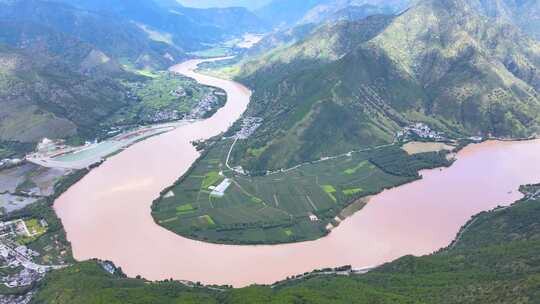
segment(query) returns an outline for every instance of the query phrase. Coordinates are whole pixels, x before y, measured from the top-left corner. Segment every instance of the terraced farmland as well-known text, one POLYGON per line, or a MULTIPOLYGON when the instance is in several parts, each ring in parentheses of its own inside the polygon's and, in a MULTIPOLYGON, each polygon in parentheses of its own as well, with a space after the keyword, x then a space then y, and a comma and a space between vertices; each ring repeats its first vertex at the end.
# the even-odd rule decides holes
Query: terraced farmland
MULTIPOLYGON (((225 167, 225 159, 233 140, 222 140, 207 150, 204 156, 174 185, 164 191, 162 197, 153 203, 153 216, 160 225, 183 236, 217 243, 246 244, 261 243, 268 244, 301 241, 316 239, 328 233, 330 227, 338 224, 341 210, 363 197, 375 194, 385 189, 414 180, 419 176, 410 174, 395 174, 373 163, 368 152, 352 153, 339 158, 307 164, 296 169, 264 176, 252 176, 240 175, 225 167), (225 180, 229 178, 230 184, 223 197, 212 194, 212 190, 225 180)), ((386 163, 393 167, 392 159, 401 164, 413 157, 397 147, 388 147, 386 163)), ((413 158, 421 158, 429 154, 419 154, 413 158)))

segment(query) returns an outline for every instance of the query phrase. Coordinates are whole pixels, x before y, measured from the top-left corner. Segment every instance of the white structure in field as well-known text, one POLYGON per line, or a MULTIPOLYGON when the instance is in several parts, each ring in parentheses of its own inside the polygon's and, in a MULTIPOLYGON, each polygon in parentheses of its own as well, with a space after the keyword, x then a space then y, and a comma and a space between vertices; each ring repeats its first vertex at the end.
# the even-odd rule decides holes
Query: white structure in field
POLYGON ((225 194, 225 192, 231 184, 231 183, 230 179, 226 178, 219 184, 219 185, 215 187, 211 193, 212 196, 223 197, 225 194))

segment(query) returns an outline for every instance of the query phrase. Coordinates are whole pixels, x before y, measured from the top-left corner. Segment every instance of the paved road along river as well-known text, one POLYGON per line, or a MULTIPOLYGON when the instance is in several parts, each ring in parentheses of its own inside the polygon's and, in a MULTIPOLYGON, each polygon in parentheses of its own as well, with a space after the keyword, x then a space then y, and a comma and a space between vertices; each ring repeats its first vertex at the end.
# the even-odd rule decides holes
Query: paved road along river
POLYGON ((540 182, 540 141, 514 142, 488 142, 467 147, 458 154, 456 163, 450 168, 424 171, 422 180, 386 191, 372 198, 366 207, 345 221, 327 237, 311 242, 270 246, 234 246, 210 244, 183 238, 158 226, 151 216, 151 204, 161 190, 170 185, 189 168, 199 155, 190 143, 194 140, 208 138, 226 130, 246 109, 251 92, 240 84, 194 73, 193 69, 201 61, 189 61, 171 68, 204 84, 223 88, 228 94, 228 103, 212 117, 146 140, 109 159, 71 188, 55 202, 55 209, 64 224, 76 260, 99 258, 113 261, 130 276, 141 275, 146 278, 156 280, 172 278, 211 283, 243 286, 255 283, 271 283, 290 275, 325 267, 351 264, 356 267, 377 265, 407 254, 420 255, 430 253, 449 244, 463 224, 473 215, 481 211, 508 204, 521 197, 517 190, 520 184, 540 182))

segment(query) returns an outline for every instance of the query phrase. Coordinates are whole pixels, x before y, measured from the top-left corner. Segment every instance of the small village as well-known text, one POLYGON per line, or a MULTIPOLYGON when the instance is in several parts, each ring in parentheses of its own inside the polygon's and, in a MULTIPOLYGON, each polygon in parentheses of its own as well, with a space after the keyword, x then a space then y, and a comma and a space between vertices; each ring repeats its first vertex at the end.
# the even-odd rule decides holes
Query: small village
POLYGON ((62 268, 68 265, 42 265, 35 262, 35 259, 39 257, 40 253, 27 247, 26 244, 42 235, 47 231, 48 223, 43 219, 38 220, 34 219, 28 220, 18 219, 12 221, 4 222, 0 222, 0 263, 3 269, 3 275, 0 279, 0 283, 4 284, 7 288, 22 288, 30 286, 37 281, 41 280, 48 271, 62 268))
POLYGON ((242 121, 242 125, 241 130, 236 133, 235 138, 240 139, 246 139, 248 138, 262 125, 263 119, 258 117, 245 117, 242 121))
MULTIPOLYGON (((453 139, 445 137, 444 133, 436 131, 430 128, 427 124, 418 122, 405 127, 400 131, 396 135, 396 139, 400 141, 407 141, 420 139, 438 142, 443 141, 448 141, 453 139)), ((472 142, 482 142, 485 138, 481 136, 470 136, 462 139, 466 139, 472 142)), ((455 138, 452 140, 456 140, 455 138)), ((487 136, 490 137, 490 135, 487 136)))
POLYGON ((166 109, 168 110, 157 110, 153 112, 146 117, 143 118, 143 120, 149 123, 157 123, 167 121, 174 121, 182 119, 187 115, 183 112, 178 110, 170 110, 166 109))
POLYGON ((443 133, 432 130, 428 125, 418 122, 420 123, 415 123, 404 128, 396 134, 397 139, 405 141, 407 140, 414 139, 415 137, 423 139, 428 139, 434 141, 440 141, 445 140, 443 133))
POLYGON ((200 119, 206 117, 206 115, 218 107, 220 100, 220 96, 225 96, 225 93, 215 91, 211 93, 204 96, 199 102, 191 111, 190 113, 185 116, 185 119, 200 119))
MULTIPOLYGON (((206 117, 207 114, 219 106, 219 97, 224 95, 222 92, 215 91, 204 96, 194 108, 188 113, 180 110, 167 108, 155 110, 145 115, 142 120, 147 123, 155 123, 175 121, 186 119, 200 119, 206 117)), ((179 86, 178 88, 169 92, 170 95, 179 98, 185 97, 187 95, 186 90, 179 86)))

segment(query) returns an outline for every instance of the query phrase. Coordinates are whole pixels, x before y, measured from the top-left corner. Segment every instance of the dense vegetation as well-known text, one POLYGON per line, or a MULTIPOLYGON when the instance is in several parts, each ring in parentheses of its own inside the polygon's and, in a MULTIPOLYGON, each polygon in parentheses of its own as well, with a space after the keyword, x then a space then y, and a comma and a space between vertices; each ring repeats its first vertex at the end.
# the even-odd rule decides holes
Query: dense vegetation
POLYGON ((410 155, 398 146, 393 145, 382 149, 373 150, 370 154, 369 161, 386 173, 398 176, 404 176, 418 178, 420 177, 418 171, 424 169, 430 169, 444 166, 448 166, 452 163, 447 158, 447 153, 444 151, 423 153, 410 155))
POLYGON ((38 49, 56 56, 66 64, 81 64, 80 69, 88 70, 109 60, 108 58, 130 62, 141 68, 165 69, 186 57, 183 50, 165 39, 159 39, 159 34, 142 25, 138 25, 125 17, 113 16, 105 12, 101 13, 71 6, 63 3, 39 0, 18 0, 11 3, 0 3, 0 14, 3 30, 0 34, 0 43, 24 49, 38 49), (100 54, 86 56, 92 49, 100 54))
POLYGON ((540 260, 538 255, 540 230, 540 201, 526 199, 507 209, 480 213, 462 234, 459 241, 453 246, 429 256, 419 257, 408 256, 378 268, 365 275, 339 276, 317 276, 287 283, 275 288, 259 286, 216 292, 198 288, 190 289, 174 282, 148 283, 142 280, 121 278, 107 274, 92 262, 81 263, 67 269, 52 273, 41 285, 33 303, 71 303, 236 303, 435 303, 536 303, 540 295, 540 260))
POLYGON ((111 275, 107 273, 95 262, 83 262, 66 269, 49 274, 45 282, 41 283, 39 294, 34 297, 33 302, 46 304, 59 303, 73 304, 78 303, 92 304, 139 303, 176 303, 180 304, 201 303, 218 303, 215 297, 215 293, 205 289, 190 288, 176 282, 149 283, 143 280, 124 278, 120 275, 111 275))
POLYGON ((0 159, 11 158, 21 158, 27 153, 34 150, 34 144, 22 143, 15 141, 0 141, 0 159))

